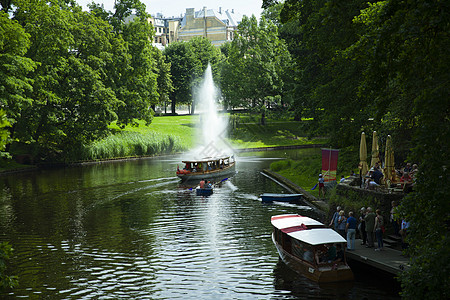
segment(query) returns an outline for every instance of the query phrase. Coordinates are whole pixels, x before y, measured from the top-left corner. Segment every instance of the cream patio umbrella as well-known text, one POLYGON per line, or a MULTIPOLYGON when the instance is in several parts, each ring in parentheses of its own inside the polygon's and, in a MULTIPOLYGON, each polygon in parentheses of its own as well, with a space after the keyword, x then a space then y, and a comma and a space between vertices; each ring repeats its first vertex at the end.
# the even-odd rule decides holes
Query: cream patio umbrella
POLYGON ((385 178, 389 180, 390 182, 394 182, 396 181, 396 177, 394 163, 394 152, 393 150, 391 136, 389 135, 388 134, 386 142, 385 159, 385 169, 384 167, 385 178))
POLYGON ((363 178, 365 176, 368 171, 367 158, 367 152, 366 137, 364 132, 363 131, 361 135, 360 148, 360 162, 358 167, 360 170, 360 174, 363 178))
POLYGON ((379 155, 379 148, 378 143, 377 132, 375 131, 373 131, 372 151, 372 157, 370 166, 373 167, 374 167, 376 163, 378 163, 381 169, 381 163, 379 155))

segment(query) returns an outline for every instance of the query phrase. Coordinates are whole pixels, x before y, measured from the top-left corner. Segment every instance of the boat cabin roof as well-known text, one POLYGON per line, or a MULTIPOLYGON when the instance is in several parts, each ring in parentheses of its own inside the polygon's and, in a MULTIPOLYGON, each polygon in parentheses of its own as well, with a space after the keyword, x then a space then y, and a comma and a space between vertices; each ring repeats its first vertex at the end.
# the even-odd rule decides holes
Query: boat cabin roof
POLYGON ((334 243, 345 243, 346 241, 344 238, 331 228, 315 228, 310 230, 301 230, 293 232, 287 233, 290 236, 305 243, 312 245, 316 245, 334 243))
POLYGON ((284 215, 272 216, 271 221, 272 225, 281 230, 282 229, 298 226, 302 226, 302 224, 306 226, 306 227, 311 226, 317 227, 320 226, 324 226, 325 228, 325 225, 318 221, 308 217, 297 215, 299 214, 288 214, 284 215))
POLYGON ((325 227, 325 225, 311 218, 302 216, 295 214, 282 215, 274 216, 270 219, 273 226, 292 237, 302 242, 312 245, 316 245, 332 243, 344 243, 347 241, 334 230, 325 227))
POLYGON ((199 159, 187 160, 181 161, 184 163, 203 163, 210 162, 214 161, 225 160, 230 158, 230 156, 223 156, 219 157, 207 157, 199 159))

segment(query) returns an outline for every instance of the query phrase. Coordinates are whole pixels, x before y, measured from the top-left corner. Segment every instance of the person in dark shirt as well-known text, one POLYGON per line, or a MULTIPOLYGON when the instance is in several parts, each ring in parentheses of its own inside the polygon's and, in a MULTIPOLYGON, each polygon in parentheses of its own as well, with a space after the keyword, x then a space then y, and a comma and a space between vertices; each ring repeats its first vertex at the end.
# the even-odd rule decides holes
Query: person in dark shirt
POLYGON ((357 221, 353 216, 353 212, 349 212, 349 216, 346 222, 347 240, 347 250, 354 251, 355 249, 355 241, 356 235, 357 221))
POLYGON ((382 172, 378 169, 374 169, 374 170, 371 176, 372 178, 375 182, 375 183, 380 184, 381 180, 383 177, 384 176, 382 172))

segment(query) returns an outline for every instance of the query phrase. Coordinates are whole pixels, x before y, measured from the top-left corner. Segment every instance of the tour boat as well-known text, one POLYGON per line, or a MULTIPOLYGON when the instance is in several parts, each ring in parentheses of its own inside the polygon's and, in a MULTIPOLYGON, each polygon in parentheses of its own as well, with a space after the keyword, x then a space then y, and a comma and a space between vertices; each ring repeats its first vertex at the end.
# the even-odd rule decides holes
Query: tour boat
POLYGON ((235 173, 235 160, 233 155, 231 156, 211 157, 207 157, 202 159, 196 160, 188 160, 182 161, 185 167, 182 169, 177 168, 176 175, 184 181, 193 180, 197 180, 208 179, 226 176, 235 173))
POLYGON ((285 202, 298 202, 301 198, 304 195, 300 194, 288 194, 270 193, 263 193, 262 195, 261 193, 261 198, 262 202, 269 203, 274 202, 272 201, 285 202))
POLYGON ((327 282, 349 281, 354 279, 353 274, 345 259, 346 240, 336 232, 323 224, 311 218, 302 216, 295 214, 271 216, 271 221, 273 228, 272 239, 282 260, 292 269, 310 279, 320 283, 327 282), (342 248, 342 260, 338 260, 327 257, 330 247, 342 248))

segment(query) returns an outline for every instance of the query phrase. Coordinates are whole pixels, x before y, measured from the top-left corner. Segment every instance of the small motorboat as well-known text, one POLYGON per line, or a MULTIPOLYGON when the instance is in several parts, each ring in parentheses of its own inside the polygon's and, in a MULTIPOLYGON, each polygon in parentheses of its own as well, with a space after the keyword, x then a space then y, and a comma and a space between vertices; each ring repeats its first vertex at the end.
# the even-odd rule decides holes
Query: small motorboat
POLYGON ((199 196, 208 196, 213 194, 213 188, 196 188, 196 195, 199 196))
POLYGON ((273 228, 272 239, 283 262, 292 269, 310 279, 320 283, 347 281, 353 280, 354 278, 352 271, 348 265, 345 258, 346 241, 343 237, 333 230, 316 220, 295 214, 271 216, 271 221, 273 228))
POLYGON ((275 201, 282 202, 297 202, 302 198, 303 194, 294 194, 268 193, 264 193, 260 196, 263 202, 266 203, 270 203, 275 201))

